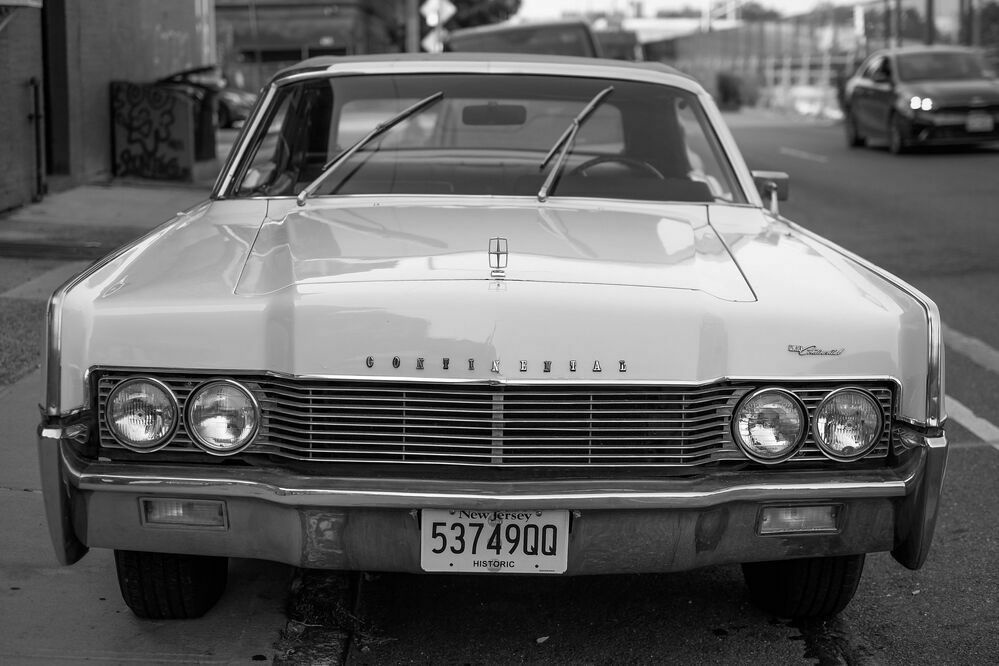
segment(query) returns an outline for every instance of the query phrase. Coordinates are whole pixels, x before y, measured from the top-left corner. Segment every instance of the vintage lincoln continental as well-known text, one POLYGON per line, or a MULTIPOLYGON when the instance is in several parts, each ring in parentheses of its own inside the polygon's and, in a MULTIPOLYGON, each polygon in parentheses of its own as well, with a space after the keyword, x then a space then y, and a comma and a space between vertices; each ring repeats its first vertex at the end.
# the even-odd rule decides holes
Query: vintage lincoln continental
POLYGON ((781 617, 831 616, 854 596, 867 552, 888 552, 905 567, 920 568, 930 548, 946 464, 941 327, 937 307, 913 287, 779 215, 788 176, 748 170, 715 105, 696 81, 665 66, 558 57, 445 54, 312 59, 278 74, 265 90, 222 171, 209 199, 89 268, 55 292, 49 305, 44 413, 38 443, 48 519, 59 560, 73 564, 92 547, 113 549, 123 599, 137 615, 149 618, 195 617, 223 594, 229 557, 266 559, 306 568, 363 571, 554 575, 681 571, 711 565, 741 563, 749 598, 781 617))

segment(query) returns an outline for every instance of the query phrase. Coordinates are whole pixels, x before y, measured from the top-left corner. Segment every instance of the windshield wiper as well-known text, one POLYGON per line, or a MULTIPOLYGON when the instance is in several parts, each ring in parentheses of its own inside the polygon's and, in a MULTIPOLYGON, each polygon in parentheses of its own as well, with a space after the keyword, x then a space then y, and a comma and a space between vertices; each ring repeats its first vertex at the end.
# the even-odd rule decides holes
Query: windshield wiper
POLYGON ((564 166, 566 158, 572 149, 577 134, 582 124, 613 90, 613 85, 598 92, 573 120, 549 151, 539 168, 543 170, 557 150, 562 149, 555 163, 537 194, 537 198, 541 202, 546 201, 555 181, 564 166))
POLYGON ((443 91, 438 91, 401 111, 387 120, 377 125, 367 134, 324 165, 322 173, 297 195, 297 204, 302 207, 306 201, 325 180, 342 164, 358 151, 373 140, 400 123, 428 106, 444 97, 443 91))

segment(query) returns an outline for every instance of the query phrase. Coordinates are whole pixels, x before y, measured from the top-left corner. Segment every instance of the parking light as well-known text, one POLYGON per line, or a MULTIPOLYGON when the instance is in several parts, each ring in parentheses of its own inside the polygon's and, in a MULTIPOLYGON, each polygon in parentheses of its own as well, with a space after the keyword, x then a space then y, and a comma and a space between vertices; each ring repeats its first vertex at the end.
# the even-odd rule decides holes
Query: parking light
POLYGON ((819 506, 784 506, 764 507, 761 511, 758 527, 758 534, 764 535, 800 533, 834 532, 838 529, 837 524, 839 505, 821 505, 819 506))
POLYGON ((175 499, 141 498, 140 502, 142 510, 143 523, 147 525, 223 528, 227 527, 227 514, 224 501, 214 500, 197 500, 175 499))

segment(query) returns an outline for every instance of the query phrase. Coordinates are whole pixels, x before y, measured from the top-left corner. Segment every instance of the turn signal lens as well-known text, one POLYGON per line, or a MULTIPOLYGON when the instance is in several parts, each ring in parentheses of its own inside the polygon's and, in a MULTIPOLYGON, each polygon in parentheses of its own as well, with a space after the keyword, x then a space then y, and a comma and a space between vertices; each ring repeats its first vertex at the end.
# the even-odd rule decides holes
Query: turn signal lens
POLYGON ((188 430, 198 444, 207 452, 219 455, 227 455, 238 452, 250 443, 257 432, 259 420, 259 408, 251 393, 241 385, 229 380, 217 380, 208 383, 194 391, 188 401, 187 416, 188 430))
POLYGON ((867 393, 858 389, 847 388, 835 391, 827 396, 820 404, 815 413, 814 436, 821 450, 830 457, 837 460, 854 460, 866 454, 879 440, 882 429, 882 416, 880 407, 877 401, 867 393))
POLYGON ((108 397, 106 415, 107 424, 115 439, 124 446, 135 451, 146 452, 157 450, 166 444, 175 431, 178 420, 178 409, 175 397, 165 385, 151 378, 131 378, 116 385, 108 397))
POLYGON ((769 463, 778 462, 791 456, 801 443, 807 430, 807 418, 800 402, 793 394, 782 389, 762 389, 747 396, 740 404, 736 410, 733 426, 733 433, 737 442, 749 458, 760 462, 769 463))
POLYGON ((140 502, 142 509, 143 524, 150 525, 225 528, 227 524, 227 516, 225 503, 217 500, 198 500, 142 498, 140 502))
POLYGON ((777 534, 806 533, 837 531, 837 523, 838 505, 822 505, 820 506, 800 506, 766 507, 762 510, 758 530, 760 535, 777 534))

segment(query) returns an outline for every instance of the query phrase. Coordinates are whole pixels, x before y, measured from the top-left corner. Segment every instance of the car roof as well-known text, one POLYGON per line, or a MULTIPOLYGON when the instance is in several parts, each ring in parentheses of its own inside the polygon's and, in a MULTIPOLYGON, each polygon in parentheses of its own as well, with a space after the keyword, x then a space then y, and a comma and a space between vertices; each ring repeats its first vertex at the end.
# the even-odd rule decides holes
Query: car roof
POLYGON ((553 73, 558 73, 560 66, 599 68, 603 70, 618 69, 625 75, 638 71, 647 72, 651 71, 679 77, 688 81, 696 81, 692 76, 659 62, 634 62, 615 59, 574 56, 506 53, 458 52, 454 53, 426 53, 380 54, 349 56, 321 56, 308 59, 279 71, 273 78, 273 82, 302 73, 341 70, 348 71, 352 65, 396 63, 413 65, 415 71, 424 71, 419 66, 434 63, 467 64, 528 64, 544 66, 548 65, 553 73))
POLYGON ((981 53, 981 49, 958 45, 906 45, 880 49, 871 55, 901 55, 915 53, 956 52, 977 53, 981 53))

